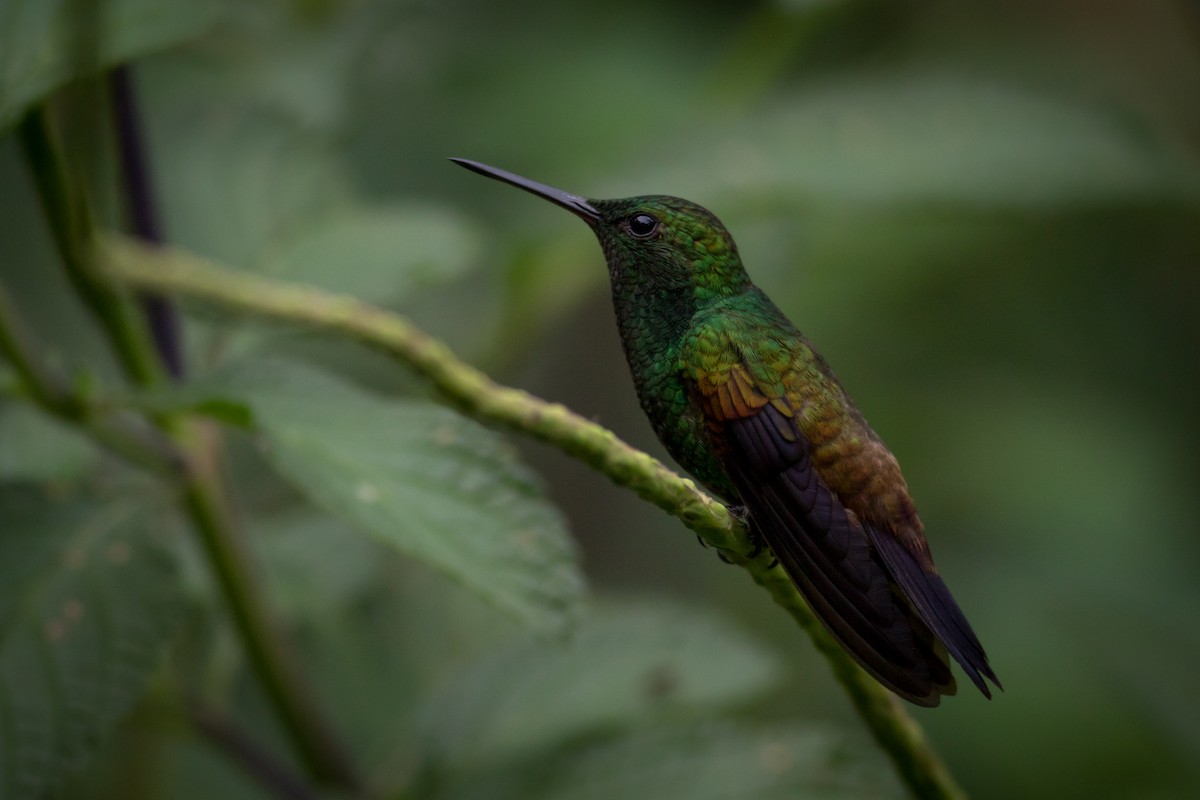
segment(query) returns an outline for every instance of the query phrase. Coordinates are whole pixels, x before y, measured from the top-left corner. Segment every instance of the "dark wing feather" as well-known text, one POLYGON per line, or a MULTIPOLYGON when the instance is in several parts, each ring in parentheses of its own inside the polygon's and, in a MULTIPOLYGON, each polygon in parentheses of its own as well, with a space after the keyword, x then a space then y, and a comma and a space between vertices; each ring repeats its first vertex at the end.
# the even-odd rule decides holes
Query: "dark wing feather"
POLYGON ((895 536, 880 532, 875 526, 868 524, 865 528, 893 578, 924 620, 973 682, 986 697, 992 698, 983 676, 991 680, 998 688, 1002 688, 989 664, 982 646, 948 588, 939 576, 924 569, 913 555, 895 536))
POLYGON ((944 656, 927 627, 893 588, 888 571, 860 525, 821 480, 811 462, 808 442, 791 418, 772 402, 740 404, 739 413, 725 414, 719 426, 724 440, 722 461, 749 512, 751 528, 765 540, 818 617, 859 664, 888 688, 918 705, 937 706, 941 695, 954 693, 955 685, 944 656))

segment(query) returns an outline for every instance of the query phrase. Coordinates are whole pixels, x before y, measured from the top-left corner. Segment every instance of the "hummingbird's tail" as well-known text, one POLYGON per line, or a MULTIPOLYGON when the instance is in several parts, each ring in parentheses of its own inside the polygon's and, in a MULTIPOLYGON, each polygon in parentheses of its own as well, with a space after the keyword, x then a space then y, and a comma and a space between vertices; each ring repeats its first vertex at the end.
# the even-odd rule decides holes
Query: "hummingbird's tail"
POLYGON ((944 582, 939 576, 922 568, 895 536, 880 532, 868 524, 866 529, 890 574, 921 617, 982 693, 990 699, 991 695, 984 676, 998 688, 1002 688, 975 633, 944 582))
POLYGON ((921 706, 937 706, 942 695, 954 695, 956 687, 946 653, 934 633, 905 597, 863 529, 822 482, 811 463, 807 441, 802 435, 784 436, 792 422, 771 405, 764 406, 757 414, 727 423, 726 434, 731 453, 724 463, 749 513, 750 527, 766 541, 813 611, 837 641, 870 674, 899 696, 921 706))

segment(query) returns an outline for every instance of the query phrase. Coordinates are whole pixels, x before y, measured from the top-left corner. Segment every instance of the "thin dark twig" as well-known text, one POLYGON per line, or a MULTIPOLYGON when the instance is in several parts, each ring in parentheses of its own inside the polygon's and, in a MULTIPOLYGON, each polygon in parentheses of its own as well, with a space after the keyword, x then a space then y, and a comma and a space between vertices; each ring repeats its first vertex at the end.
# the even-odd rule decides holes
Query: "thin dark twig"
MULTIPOLYGON (((145 241, 159 245, 165 241, 153 187, 135 91, 128 65, 120 65, 110 73, 110 83, 121 169, 130 224, 134 234, 145 241)), ((181 328, 177 312, 171 302, 161 294, 143 292, 138 296, 159 356, 170 375, 176 380, 184 375, 181 328)))
POLYGON ((197 731, 239 765, 266 790, 277 797, 287 800, 318 800, 319 796, 303 779, 249 736, 229 718, 210 710, 193 707, 188 714, 197 731))

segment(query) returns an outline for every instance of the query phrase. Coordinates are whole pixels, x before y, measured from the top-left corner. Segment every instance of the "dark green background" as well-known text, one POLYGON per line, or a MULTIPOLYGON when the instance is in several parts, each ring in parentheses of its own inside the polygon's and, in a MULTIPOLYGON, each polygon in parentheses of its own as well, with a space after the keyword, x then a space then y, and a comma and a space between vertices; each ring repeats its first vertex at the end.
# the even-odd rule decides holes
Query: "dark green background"
MULTIPOLYGON (((1185 2, 1004 2, 965 9, 958 3, 861 0, 759 3, 365 2, 306 0, 221 8, 201 38, 135 64, 170 241, 226 263, 341 289, 402 310, 494 376, 595 418, 635 445, 662 455, 636 405, 610 316, 602 257, 588 230, 564 212, 450 165, 447 155, 482 160, 592 198, 668 192, 700 202, 720 216, 735 235, 752 276, 814 341, 903 465, 943 574, 978 631, 1007 690, 989 703, 968 688, 935 711, 912 710, 973 797, 1190 797, 1200 790, 1200 557, 1197 386, 1200 340, 1200 4, 1185 2), (354 225, 385 208, 384 216, 322 246, 302 239, 308 225, 341 213, 354 225), (396 247, 424 248, 435 254, 403 275, 394 270, 396 247), (408 238, 385 234, 394 212, 410 222, 408 238)), ((683 526, 555 451, 522 443, 581 542, 593 591, 602 596, 661 596, 736 618, 781 659, 783 679, 742 712, 751 719, 817 719, 857 731, 849 704, 801 632, 740 574, 700 548, 683 526)), ((83 347, 77 312, 51 300, 57 279, 26 265, 53 262, 14 145, 0 143, 0 266, 49 340, 83 347)), ((243 325, 222 346, 296 353, 386 389, 410 382, 381 358, 304 337, 243 325)), ((191 365, 202 372, 224 319, 207 313, 189 331, 191 365)), ((103 177, 105 136, 81 116, 66 127, 103 177)), ((394 702, 383 689, 358 706, 394 702)))

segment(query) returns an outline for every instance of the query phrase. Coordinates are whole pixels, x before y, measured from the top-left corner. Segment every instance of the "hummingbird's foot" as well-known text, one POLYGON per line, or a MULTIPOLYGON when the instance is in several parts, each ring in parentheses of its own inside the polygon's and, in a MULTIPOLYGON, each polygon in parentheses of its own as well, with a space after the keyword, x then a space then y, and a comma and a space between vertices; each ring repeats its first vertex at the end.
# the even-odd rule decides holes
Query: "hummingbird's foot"
POLYGON ((752 529, 748 529, 752 547, 747 557, 751 561, 756 560, 762 554, 765 545, 763 539, 752 529))
MULTIPOLYGON (((725 564, 734 564, 735 562, 726 555, 724 551, 717 547, 716 553, 718 558, 725 564)), ((700 545, 705 549, 709 549, 713 547, 707 542, 697 533, 696 538, 700 545)))
MULTIPOLYGON (((752 561, 760 556, 764 550, 764 546, 761 539, 758 535, 751 532, 753 546, 751 551, 744 560, 748 560, 752 561)), ((717 556, 724 563, 729 564, 733 564, 737 563, 721 549, 717 547, 717 556)), ((697 533, 696 539, 704 549, 710 549, 712 546, 708 543, 697 533)), ((771 562, 766 569, 772 569, 779 564, 778 558, 773 557, 771 562)))
MULTIPOLYGON (((739 504, 730 504, 725 506, 730 515, 747 528, 750 516, 749 511, 745 505, 739 504)), ((763 547, 761 541, 754 532, 750 531, 753 544, 753 548, 751 552, 746 558, 753 560, 761 554, 763 547)), ((739 563, 747 559, 739 557, 736 561, 719 548, 717 548, 717 556, 723 563, 730 564, 739 563)), ((697 541, 706 549, 713 547, 697 533, 697 541)))
POLYGON ((771 560, 767 567, 768 570, 772 569, 779 564, 778 558, 766 546, 763 539, 752 529, 750 529, 750 534, 753 547, 751 551, 748 555, 748 559, 753 561, 759 558, 766 549, 771 556, 771 560))
POLYGON ((746 528, 749 533, 752 545, 750 552, 745 556, 749 560, 754 560, 762 553, 763 547, 762 541, 753 529, 749 526, 750 516, 749 510, 745 505, 739 504, 730 504, 725 507, 730 515, 746 528))

